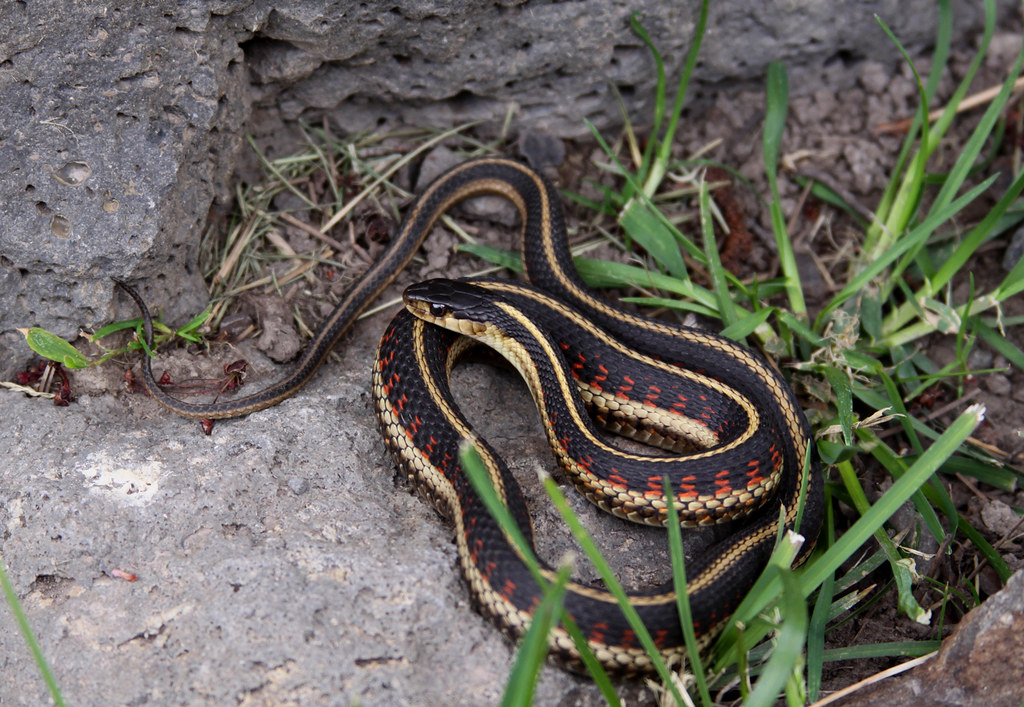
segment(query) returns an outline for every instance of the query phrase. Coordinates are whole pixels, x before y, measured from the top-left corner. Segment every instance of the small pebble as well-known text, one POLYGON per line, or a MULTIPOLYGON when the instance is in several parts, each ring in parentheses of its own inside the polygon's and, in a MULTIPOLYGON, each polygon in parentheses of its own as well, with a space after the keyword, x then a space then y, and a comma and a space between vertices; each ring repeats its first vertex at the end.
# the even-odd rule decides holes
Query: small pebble
POLYGON ((1011 271, 1017 264, 1024 255, 1024 228, 1020 228, 1014 233, 1004 253, 1002 264, 1003 269, 1007 272, 1011 271))
POLYGON ((870 93, 874 94, 883 93, 891 81, 892 73, 887 67, 880 63, 872 61, 865 61, 862 65, 861 73, 858 79, 859 83, 863 87, 870 93))
POLYGON ((992 352, 976 347, 970 353, 967 358, 967 365, 970 370, 975 370, 992 368, 993 356, 992 352))
POLYGON ((518 144, 519 152, 534 169, 541 170, 547 167, 558 167, 563 161, 567 150, 562 140, 548 133, 536 131, 524 131, 520 136, 518 144))
POLYGON ((307 479, 300 477, 291 477, 287 483, 289 488, 297 495, 301 495, 305 493, 309 490, 309 483, 307 479))
POLYGON ((999 373, 994 373, 985 377, 984 382, 985 388, 991 393, 1003 396, 1008 396, 1012 391, 1012 385, 1010 379, 1006 376, 999 373))

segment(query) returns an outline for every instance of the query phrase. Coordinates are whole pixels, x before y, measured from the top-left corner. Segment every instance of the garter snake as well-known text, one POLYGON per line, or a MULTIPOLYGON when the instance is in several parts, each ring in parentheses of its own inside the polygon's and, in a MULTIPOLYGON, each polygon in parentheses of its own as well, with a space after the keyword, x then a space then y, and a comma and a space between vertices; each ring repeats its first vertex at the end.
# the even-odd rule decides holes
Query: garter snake
MULTIPOLYGON (((665 522, 664 474, 671 480, 681 521, 688 526, 745 519, 737 531, 687 562, 688 594, 696 633, 703 646, 714 637, 766 564, 776 539, 782 505, 787 528, 794 528, 801 487, 801 465, 787 468, 785 458, 802 452, 785 449, 785 415, 720 381, 674 364, 674 351, 662 348, 658 359, 627 347, 555 297, 526 285, 496 280, 433 280, 410 286, 404 296, 407 310, 396 316, 382 338, 374 368, 374 397, 381 429, 396 460, 442 514, 454 521, 461 568, 478 608, 514 638, 526 631, 541 590, 519 554, 484 508, 461 467, 457 449, 467 441, 476 447, 494 486, 526 538, 532 538, 526 504, 506 465, 459 411, 448 386, 449 372, 474 341, 489 345, 506 357, 527 381, 547 430, 549 445, 570 479, 597 506, 631 520, 656 526, 665 522), (600 426, 672 450, 681 444, 698 450, 682 456, 651 456, 623 452, 600 441, 584 408, 585 401, 600 426)), ((650 671, 649 659, 610 593, 571 583, 564 604, 604 666, 618 674, 650 671)), ((677 661, 684 651, 674 593, 658 590, 631 595, 631 601, 666 658, 677 661)), ((801 529, 810 540, 800 554, 806 558, 820 523, 820 479, 811 476, 801 529)), ((549 639, 555 655, 572 669, 580 666, 578 651, 563 628, 557 628, 549 639)), ((802 415, 789 421, 807 447, 802 415)), ((726 352, 735 346, 721 341, 726 352)))
MULTIPOLYGON (((490 336, 519 367, 541 405, 551 445, 591 500, 619 515, 642 522, 660 523, 666 503, 659 490, 665 463, 650 459, 619 459, 614 469, 598 470, 592 449, 581 444, 592 440, 567 381, 580 380, 583 398, 595 402, 600 423, 674 450, 693 449, 672 481, 685 523, 703 525, 744 517, 737 532, 687 564, 689 594, 696 629, 704 645, 716 634, 765 565, 782 524, 795 530, 805 461, 810 460, 800 530, 808 539, 800 558, 810 551, 822 518, 822 482, 814 459, 809 426, 790 389, 775 369, 751 350, 720 336, 634 315, 593 295, 573 268, 557 193, 547 181, 527 167, 505 158, 481 158, 459 165, 435 180, 416 201, 388 250, 334 310, 290 375, 259 393, 214 404, 186 404, 160 390, 144 357, 143 381, 155 399, 179 415, 212 419, 239 416, 276 404, 303 387, 362 310, 398 275, 441 215, 452 205, 473 195, 496 194, 511 200, 521 215, 521 255, 526 277, 537 289, 498 281, 424 286, 407 294, 407 305, 421 315, 464 332, 454 305, 469 286, 473 298, 509 314, 520 329, 490 336), (557 336, 569 331, 568 321, 590 332, 586 351, 557 336), (544 392, 539 371, 549 365, 564 366, 552 389, 544 392), (613 358, 658 373, 636 373, 614 367, 613 358), (570 360, 555 363, 556 348, 570 360), (604 346, 596 360, 591 349, 604 346)), ((460 564, 476 604, 512 636, 523 634, 538 597, 538 587, 472 490, 458 464, 458 447, 465 438, 477 443, 490 473, 525 533, 529 534, 529 515, 517 487, 500 459, 474 434, 447 392, 448 371, 470 346, 468 338, 434 325, 406 310, 397 315, 382 338, 374 368, 374 400, 381 429, 398 462, 442 511, 456 522, 460 564)), ((602 662, 619 672, 643 672, 651 666, 619 609, 605 591, 572 585, 565 603, 602 662)), ((666 656, 680 656, 683 643, 672 592, 633 595, 631 601, 666 656)), ((572 666, 579 658, 563 629, 557 629, 550 639, 557 654, 572 666)), ((125 287, 143 312, 146 340, 151 340, 151 321, 139 295, 125 287)))

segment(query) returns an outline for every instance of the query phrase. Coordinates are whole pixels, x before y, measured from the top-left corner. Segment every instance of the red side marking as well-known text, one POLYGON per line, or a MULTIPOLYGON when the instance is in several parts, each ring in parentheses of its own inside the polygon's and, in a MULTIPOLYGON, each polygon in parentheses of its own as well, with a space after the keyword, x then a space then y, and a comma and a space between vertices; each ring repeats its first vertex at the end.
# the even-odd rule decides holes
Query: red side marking
POLYGON ((406 403, 408 402, 408 398, 406 394, 403 393, 401 397, 397 400, 396 405, 399 411, 403 411, 406 403))
POLYGON ((599 643, 605 643, 606 641, 605 633, 608 629, 608 625, 604 622, 595 622, 591 628, 590 634, 588 637, 592 640, 599 643))
POLYGON ((516 585, 511 579, 507 579, 505 583, 500 592, 502 597, 507 600, 511 600, 511 598, 515 593, 516 589, 516 585))
POLYGON ((621 642, 623 646, 629 648, 634 647, 637 643, 635 632, 631 629, 625 629, 623 632, 621 642))
POLYGON ((628 487, 628 483, 626 479, 613 468, 612 471, 607 477, 612 486, 624 489, 628 487))
POLYGON ((726 469, 723 470, 719 472, 717 472, 715 476, 716 478, 720 478, 724 476, 726 477, 730 475, 730 471, 726 469))
POLYGON ((601 375, 595 375, 595 380, 602 381, 606 381, 608 374, 608 370, 603 364, 599 364, 597 368, 601 371, 601 375))

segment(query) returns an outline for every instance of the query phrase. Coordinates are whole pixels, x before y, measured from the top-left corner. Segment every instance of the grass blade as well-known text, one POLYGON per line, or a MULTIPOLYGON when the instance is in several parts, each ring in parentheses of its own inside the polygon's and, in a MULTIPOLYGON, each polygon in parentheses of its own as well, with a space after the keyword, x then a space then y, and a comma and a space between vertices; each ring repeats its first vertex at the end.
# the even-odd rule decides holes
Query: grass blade
POLYGON ((766 111, 763 138, 763 150, 765 167, 772 198, 769 208, 780 261, 780 265, 791 310, 799 318, 805 318, 807 313, 794 253, 782 212, 777 180, 777 170, 788 105, 788 81, 784 65, 778 62, 771 62, 768 67, 766 98, 766 111))
MULTIPOLYGON (((687 588, 681 529, 675 503, 669 503, 667 507, 667 528, 673 574, 673 584, 675 591, 680 623, 686 646, 688 660, 702 704, 709 706, 713 704, 708 687, 698 641, 695 634, 687 588)), ((663 477, 663 490, 666 499, 675 499, 668 476, 663 477)))
POLYGON ((780 606, 783 617, 783 622, 776 638, 776 644, 771 657, 761 673, 754 690, 744 703, 746 707, 767 707, 774 704, 779 693, 787 682, 792 678, 794 667, 800 664, 808 622, 806 603, 798 582, 787 567, 771 566, 782 586, 780 606))
POLYGON ((547 476, 544 480, 545 490, 575 538, 579 543, 601 577, 607 590, 615 597, 625 617, 650 658, 655 669, 664 684, 670 691, 678 704, 684 704, 670 673, 647 628, 641 620, 635 608, 629 601, 628 596, 588 533, 572 510, 563 494, 553 479, 547 476))
POLYGON ((555 582, 546 591, 520 644, 515 663, 509 675, 505 692, 501 703, 502 707, 530 707, 533 703, 533 697, 540 671, 548 653, 548 635, 557 622, 558 617, 561 612, 569 576, 570 567, 561 567, 557 573, 555 582))
POLYGON ((707 262, 712 291, 717 294, 718 308, 723 323, 726 327, 735 325, 739 318, 729 291, 728 283, 719 253, 715 237, 711 213, 710 200, 706 180, 702 177, 699 184, 699 213, 705 254, 707 262))
MULTIPOLYGON (((536 581, 546 591, 549 583, 541 571, 541 566, 534 553, 530 542, 522 533, 503 502, 499 499, 498 495, 476 449, 469 444, 460 451, 460 461, 473 487, 492 516, 497 521, 514 545, 536 581)), ((609 705, 618 705, 618 698, 610 679, 571 618, 563 610, 560 617, 566 629, 572 637, 584 663, 604 696, 609 705)))
POLYGON ((0 556, 0 582, 5 598, 25 641, 35 661, 38 670, 46 686, 55 705, 63 707, 64 703, 60 690, 31 628, 18 599, 17 594, 7 575, 2 556, 0 556))
POLYGON ((984 406, 970 405, 917 460, 899 480, 846 531, 826 553, 809 564, 801 580, 805 587, 817 587, 825 580, 826 576, 836 571, 849 556, 873 534, 932 475, 947 458, 951 456, 984 419, 984 406))

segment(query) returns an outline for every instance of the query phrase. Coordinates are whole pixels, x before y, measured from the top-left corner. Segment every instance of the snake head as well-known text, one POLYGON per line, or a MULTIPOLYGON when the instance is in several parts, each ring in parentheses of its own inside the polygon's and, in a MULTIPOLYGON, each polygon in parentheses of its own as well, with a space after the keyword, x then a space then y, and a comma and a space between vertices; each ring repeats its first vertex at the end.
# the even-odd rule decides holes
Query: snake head
POLYGON ((403 294, 403 301, 407 309, 417 317, 448 329, 472 336, 478 334, 493 318, 495 296, 484 289, 468 283, 449 279, 437 278, 413 284, 407 288, 403 294))

